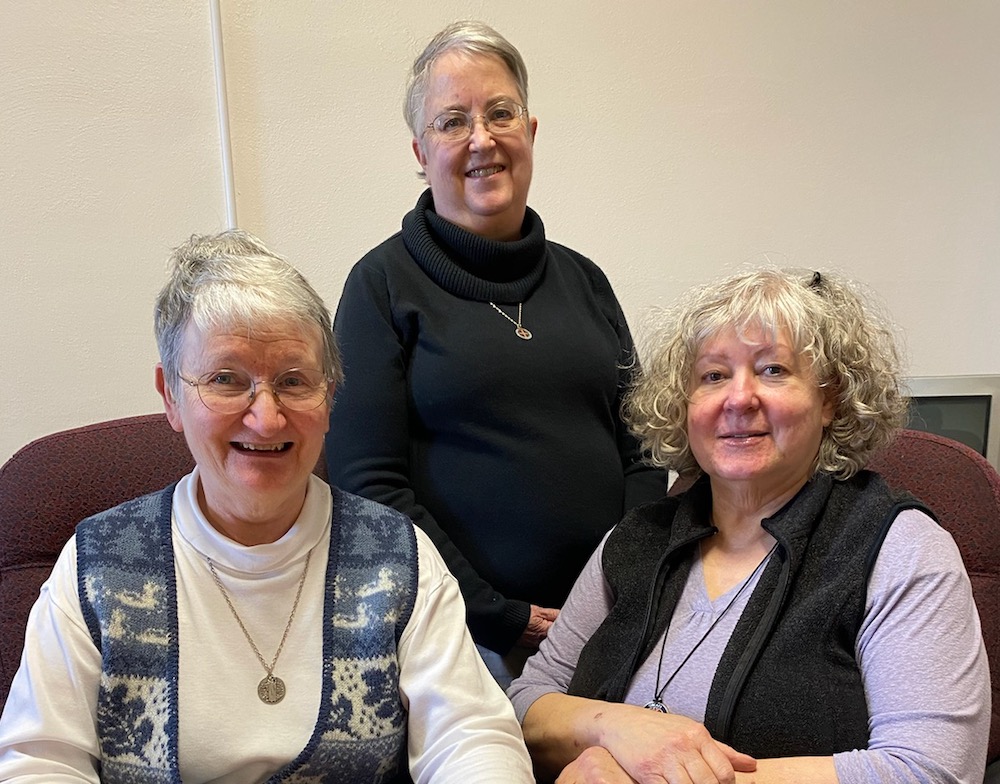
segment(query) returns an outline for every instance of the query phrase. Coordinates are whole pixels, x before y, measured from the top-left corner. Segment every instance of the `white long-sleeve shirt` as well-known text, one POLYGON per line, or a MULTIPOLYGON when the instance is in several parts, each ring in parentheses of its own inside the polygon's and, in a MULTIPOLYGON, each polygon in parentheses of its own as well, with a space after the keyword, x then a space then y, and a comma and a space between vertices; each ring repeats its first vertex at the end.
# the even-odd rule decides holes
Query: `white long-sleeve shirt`
MULTIPOLYGON (((187 783, 240 784, 263 781, 302 751, 314 730, 321 695, 323 604, 331 515, 331 497, 326 484, 313 477, 301 516, 285 536, 273 543, 245 548, 221 535, 206 521, 197 504, 198 470, 178 483, 173 499, 173 541, 177 587, 179 650, 179 749, 181 778, 187 783), (274 674, 284 680, 288 691, 283 701, 271 706, 257 699, 257 683, 266 675, 212 578, 205 558, 211 558, 231 599, 264 659, 270 662, 281 640, 308 553, 312 552, 301 599, 274 674)), ((408 752, 411 774, 416 784, 533 782, 530 763, 513 710, 480 659, 466 627, 464 606, 456 583, 426 535, 417 528, 419 575, 414 610, 401 638, 398 652, 400 692, 408 711, 408 752)), ((77 585, 76 538, 68 542, 29 617, 23 656, 0 721, 0 782, 98 782, 96 709, 102 662, 81 613, 77 585)))

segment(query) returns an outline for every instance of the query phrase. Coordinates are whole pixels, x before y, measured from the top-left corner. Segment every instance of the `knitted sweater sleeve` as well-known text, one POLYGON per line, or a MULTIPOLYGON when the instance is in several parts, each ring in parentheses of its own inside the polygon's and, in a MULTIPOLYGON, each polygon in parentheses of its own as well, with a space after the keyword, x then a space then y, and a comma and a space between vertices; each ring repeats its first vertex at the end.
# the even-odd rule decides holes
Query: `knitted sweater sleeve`
POLYGON ((529 603, 504 597, 479 575, 416 495, 410 477, 410 417, 407 387, 408 363, 407 337, 397 321, 385 273, 378 265, 362 262, 349 275, 336 313, 335 328, 344 363, 346 380, 336 392, 326 443, 326 458, 330 483, 398 509, 409 516, 430 538, 459 584, 467 609, 468 622, 475 641, 500 653, 507 653, 526 628, 530 613, 529 603))
POLYGON ((620 345, 618 392, 615 405, 619 415, 617 419, 617 438, 625 479, 624 513, 641 504, 660 500, 667 492, 667 475, 665 470, 648 465, 644 461, 639 441, 630 431, 620 414, 625 395, 641 373, 639 359, 625 315, 608 279, 601 269, 594 263, 584 258, 594 291, 609 322, 615 329, 620 345))

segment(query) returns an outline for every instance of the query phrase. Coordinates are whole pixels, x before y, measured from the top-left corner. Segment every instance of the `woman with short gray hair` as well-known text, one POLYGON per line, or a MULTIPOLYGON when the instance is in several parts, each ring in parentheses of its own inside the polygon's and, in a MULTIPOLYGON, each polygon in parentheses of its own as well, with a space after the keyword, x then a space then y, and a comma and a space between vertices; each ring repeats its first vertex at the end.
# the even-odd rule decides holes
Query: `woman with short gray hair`
POLYGON ((403 511, 431 536, 463 590, 471 632, 498 682, 507 685, 546 634, 590 550, 627 509, 665 494, 665 473, 642 463, 638 443, 620 418, 620 402, 636 368, 631 337, 623 312, 604 273, 587 257, 547 239, 541 218, 527 206, 538 120, 528 112, 528 75, 521 54, 508 40, 484 23, 465 21, 450 25, 434 36, 414 62, 404 105, 413 151, 428 186, 402 222, 402 230, 361 258, 349 275, 337 310, 336 327, 351 380, 339 389, 327 444, 328 472, 335 483, 403 511))
POLYGON ((0 781, 327 782, 531 784, 533 774, 511 706, 484 666, 465 627, 461 592, 428 537, 398 511, 329 486, 313 473, 322 449, 332 396, 343 375, 326 306, 298 271, 246 232, 233 231, 194 237, 175 250, 154 314, 161 359, 154 377, 171 426, 184 434, 196 466, 174 485, 83 520, 66 546, 29 617, 23 657, 0 719, 0 781))

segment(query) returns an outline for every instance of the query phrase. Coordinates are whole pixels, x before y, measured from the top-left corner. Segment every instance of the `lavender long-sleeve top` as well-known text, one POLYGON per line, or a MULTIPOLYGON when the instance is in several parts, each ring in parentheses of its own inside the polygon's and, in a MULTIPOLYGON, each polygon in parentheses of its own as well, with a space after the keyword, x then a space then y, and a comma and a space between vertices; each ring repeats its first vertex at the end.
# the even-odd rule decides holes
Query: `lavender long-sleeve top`
MULTIPOLYGON (((990 677, 978 614, 962 558, 950 534, 919 510, 906 510, 896 518, 882 546, 869 582, 865 614, 855 645, 870 710, 870 738, 868 748, 834 754, 833 760, 840 784, 863 784, 879 781, 981 782, 990 724, 990 677)), ((658 645, 636 672, 623 701, 642 706, 659 690, 670 711, 702 721, 713 675, 732 632, 753 589, 759 570, 712 631, 705 635, 740 590, 740 584, 713 600, 708 599, 700 560, 694 564, 668 630, 665 647, 658 645), (698 646, 682 667, 681 663, 698 646)), ((603 541, 585 567, 547 638, 508 691, 520 721, 535 700, 551 692, 566 693, 581 649, 611 609, 611 593, 601 568, 603 541)))

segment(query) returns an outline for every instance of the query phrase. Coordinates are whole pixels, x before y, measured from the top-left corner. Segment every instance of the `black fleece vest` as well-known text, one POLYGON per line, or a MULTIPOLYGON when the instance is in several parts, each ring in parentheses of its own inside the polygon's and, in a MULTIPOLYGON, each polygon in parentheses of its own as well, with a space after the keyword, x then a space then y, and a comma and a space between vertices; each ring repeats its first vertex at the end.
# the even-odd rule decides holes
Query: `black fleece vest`
MULTIPOLYGON (((855 641, 864 615, 869 575, 889 527, 899 512, 910 507, 931 512, 909 496, 893 494, 878 475, 864 471, 844 483, 818 474, 781 510, 761 524, 779 542, 724 650, 709 692, 705 724, 714 737, 758 758, 829 754, 868 746, 868 712, 860 670, 854 658, 855 641)), ((583 649, 568 694, 620 702, 636 669, 649 655, 666 630, 685 584, 697 543, 717 530, 708 524, 711 496, 707 478, 701 479, 688 493, 634 509, 616 528, 605 546, 602 565, 615 599, 610 613, 583 649)))

